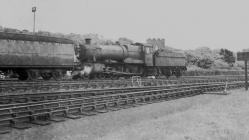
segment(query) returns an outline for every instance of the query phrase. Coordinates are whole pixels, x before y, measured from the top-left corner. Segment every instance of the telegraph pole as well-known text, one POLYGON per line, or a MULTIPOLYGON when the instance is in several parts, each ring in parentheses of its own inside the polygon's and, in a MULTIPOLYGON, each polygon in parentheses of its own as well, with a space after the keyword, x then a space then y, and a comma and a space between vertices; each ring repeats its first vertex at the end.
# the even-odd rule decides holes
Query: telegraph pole
POLYGON ((245 89, 247 92, 248 88, 248 79, 247 68, 247 64, 248 60, 245 60, 245 89))
POLYGON ((36 6, 32 7, 32 11, 34 16, 33 21, 33 35, 35 32, 35 17, 36 7, 34 7, 36 6))

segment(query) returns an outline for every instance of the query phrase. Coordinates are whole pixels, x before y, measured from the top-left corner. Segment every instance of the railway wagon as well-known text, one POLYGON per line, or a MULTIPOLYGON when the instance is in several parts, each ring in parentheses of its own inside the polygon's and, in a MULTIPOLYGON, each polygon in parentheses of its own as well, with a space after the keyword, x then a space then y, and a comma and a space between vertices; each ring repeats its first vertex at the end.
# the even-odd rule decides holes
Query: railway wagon
POLYGON ((22 80, 32 79, 36 79, 41 76, 43 79, 47 80, 51 78, 58 79, 68 70, 74 69, 74 65, 77 60, 75 57, 75 48, 76 46, 73 41, 67 39, 61 38, 43 36, 18 33, 12 33, 0 32, 0 70, 5 72, 9 72, 17 74, 19 79, 22 80))

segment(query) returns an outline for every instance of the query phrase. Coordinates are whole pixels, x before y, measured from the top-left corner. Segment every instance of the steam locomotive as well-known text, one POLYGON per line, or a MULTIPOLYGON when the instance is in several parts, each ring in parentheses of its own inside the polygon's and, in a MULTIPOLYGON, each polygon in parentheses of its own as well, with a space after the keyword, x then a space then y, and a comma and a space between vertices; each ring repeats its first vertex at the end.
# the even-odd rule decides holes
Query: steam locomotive
POLYGON ((159 48, 153 45, 140 43, 130 44, 119 44, 119 43, 108 45, 99 45, 91 43, 91 39, 86 39, 85 43, 77 43, 74 41, 68 39, 46 36, 16 33, 12 33, 0 32, 0 70, 4 72, 10 72, 16 74, 20 80, 35 79, 41 77, 46 80, 53 78, 55 79, 59 79, 64 76, 67 71, 72 71, 73 78, 98 78, 102 79, 107 78, 111 78, 128 77, 137 75, 142 76, 150 76, 148 75, 158 76, 163 75, 167 77, 172 75, 181 76, 182 72, 186 70, 185 60, 185 56, 180 52, 169 50, 165 48, 159 48))
POLYGON ((78 57, 79 60, 84 67, 91 71, 91 76, 99 78, 111 77, 128 76, 138 75, 141 76, 147 76, 151 75, 156 76, 163 75, 167 77, 172 75, 176 75, 177 77, 181 76, 182 72, 186 70, 185 57, 183 53, 162 48, 160 49, 155 46, 148 44, 137 43, 133 44, 128 44, 120 45, 122 44, 108 45, 97 45, 91 44, 91 40, 87 39, 85 44, 81 44, 80 47, 78 57))

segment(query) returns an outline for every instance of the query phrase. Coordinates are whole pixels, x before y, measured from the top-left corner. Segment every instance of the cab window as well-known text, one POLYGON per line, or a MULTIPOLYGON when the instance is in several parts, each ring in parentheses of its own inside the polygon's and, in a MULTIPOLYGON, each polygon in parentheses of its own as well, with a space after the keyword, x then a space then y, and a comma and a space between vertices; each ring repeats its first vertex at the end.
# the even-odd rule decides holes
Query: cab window
POLYGON ((150 48, 148 47, 145 48, 145 53, 148 54, 150 54, 150 48))

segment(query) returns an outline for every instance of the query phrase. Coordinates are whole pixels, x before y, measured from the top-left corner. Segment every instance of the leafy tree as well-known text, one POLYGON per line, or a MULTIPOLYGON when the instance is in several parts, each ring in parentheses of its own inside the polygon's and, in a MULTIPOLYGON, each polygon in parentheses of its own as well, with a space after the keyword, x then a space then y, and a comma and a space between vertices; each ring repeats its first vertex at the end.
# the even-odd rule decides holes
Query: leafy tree
POLYGON ((232 51, 230 51, 226 49, 221 49, 220 51, 220 55, 222 56, 221 60, 222 59, 229 64, 235 63, 235 58, 232 51))
POLYGON ((201 47, 199 48, 198 48, 194 50, 189 50, 185 51, 186 61, 187 61, 187 65, 195 65, 201 68, 207 69, 211 67, 213 64, 216 57, 217 57, 211 49, 207 47, 201 47))
POLYGON ((198 57, 197 57, 193 54, 191 52, 187 52, 186 50, 185 54, 187 63, 187 65, 196 65, 197 61, 198 61, 198 57))
POLYGON ((130 39, 123 37, 122 37, 118 39, 118 42, 121 44, 133 44, 133 41, 130 39))
POLYGON ((213 61, 211 59, 207 58, 202 58, 197 61, 197 66, 202 68, 207 69, 211 67, 213 63, 213 61))

